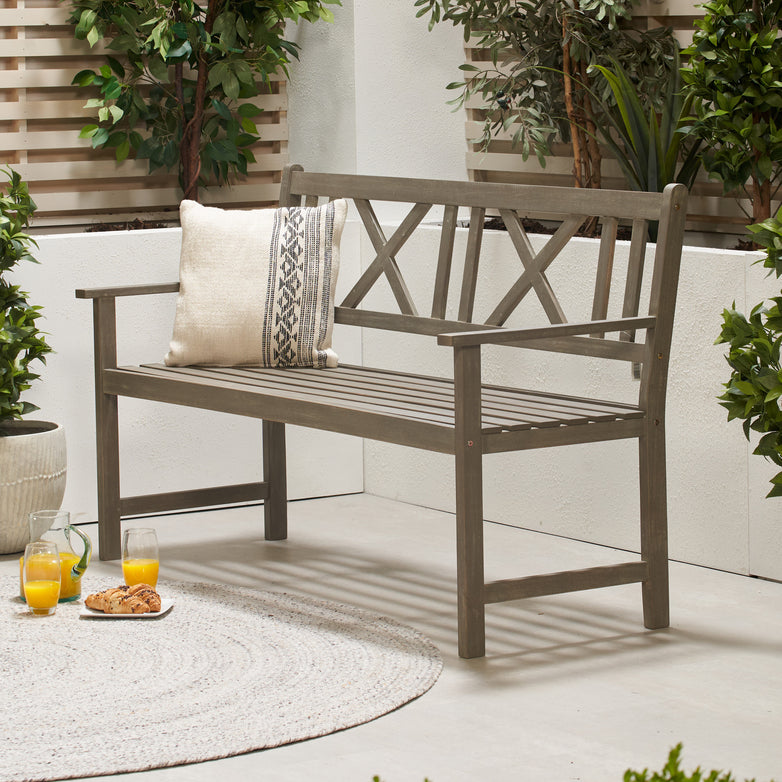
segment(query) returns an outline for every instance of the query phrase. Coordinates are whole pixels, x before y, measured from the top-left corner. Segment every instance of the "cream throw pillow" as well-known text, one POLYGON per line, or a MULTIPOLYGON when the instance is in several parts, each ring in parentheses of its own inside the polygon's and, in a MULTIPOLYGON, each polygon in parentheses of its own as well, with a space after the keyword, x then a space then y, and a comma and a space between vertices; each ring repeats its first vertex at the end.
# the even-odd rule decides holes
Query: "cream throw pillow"
POLYGON ((180 206, 182 237, 179 292, 172 338, 165 362, 169 367, 196 364, 225 366, 240 365, 336 367, 338 358, 331 348, 334 298, 339 262, 339 243, 347 212, 347 202, 342 199, 321 206, 252 210, 225 210, 184 199, 180 206))

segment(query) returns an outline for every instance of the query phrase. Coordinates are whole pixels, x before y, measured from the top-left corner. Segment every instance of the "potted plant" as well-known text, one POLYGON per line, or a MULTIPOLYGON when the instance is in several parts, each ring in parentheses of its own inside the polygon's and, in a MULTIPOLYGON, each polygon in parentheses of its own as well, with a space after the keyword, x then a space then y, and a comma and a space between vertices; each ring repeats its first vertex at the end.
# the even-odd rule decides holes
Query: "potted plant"
POLYGON ((9 281, 9 272, 21 261, 36 261, 29 251, 37 244, 26 232, 36 206, 19 174, 11 169, 4 169, 8 182, 5 192, 0 192, 0 555, 22 551, 29 538, 28 513, 44 508, 59 508, 64 494, 66 474, 65 436, 61 426, 52 422, 22 420, 22 416, 39 408, 33 404, 20 397, 38 377, 29 366, 37 361, 44 362, 46 354, 52 351, 35 323, 41 314, 41 307, 29 304, 28 294, 9 281))
POLYGON ((747 194, 752 204, 751 222, 759 223, 771 217, 782 175, 782 49, 778 44, 782 25, 782 4, 740 0, 712 0, 704 4, 705 18, 696 21, 692 44, 685 52, 689 60, 682 70, 685 98, 693 101, 692 125, 686 130, 704 143, 703 163, 710 177, 722 182, 725 194, 747 194))
MULTIPOLYGON (((728 344, 729 350, 726 359, 731 369, 730 379, 724 384, 725 390, 719 401, 728 411, 728 420, 742 419, 744 432, 749 441, 752 430, 761 435, 753 454, 764 456, 781 469, 771 480, 772 488, 767 497, 782 497, 782 409, 779 402, 782 397, 782 364, 779 357, 782 346, 782 291, 778 297, 773 297, 769 303, 761 302, 752 309, 748 318, 733 308, 724 310, 722 330, 717 342, 728 344)), ((757 245, 765 250, 764 266, 774 271, 778 279, 782 273, 782 207, 776 215, 748 227, 757 245)))

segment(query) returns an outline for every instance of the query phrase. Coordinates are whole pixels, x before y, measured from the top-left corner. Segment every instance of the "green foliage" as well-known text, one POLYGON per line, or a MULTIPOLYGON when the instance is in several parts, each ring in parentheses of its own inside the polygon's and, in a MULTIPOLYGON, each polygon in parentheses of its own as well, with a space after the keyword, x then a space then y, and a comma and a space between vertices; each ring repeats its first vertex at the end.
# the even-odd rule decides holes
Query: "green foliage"
POLYGON ((611 67, 595 65, 594 69, 602 75, 608 85, 614 100, 613 106, 603 103, 604 113, 608 120, 607 124, 597 124, 600 139, 613 153, 620 166, 630 189, 651 192, 661 192, 668 183, 676 182, 691 187, 700 167, 699 142, 685 146, 685 137, 680 131, 685 116, 689 113, 691 100, 682 98, 677 53, 676 66, 670 72, 660 91, 660 105, 655 106, 642 94, 618 61, 611 60, 611 67))
MULTIPOLYGON (((748 318, 734 308, 724 309, 722 330, 717 342, 730 345, 726 358, 731 370, 730 380, 724 384, 726 390, 719 398, 720 404, 728 410, 728 420, 742 419, 744 432, 749 440, 751 430, 760 433, 761 437, 753 453, 763 456, 782 468, 782 410, 779 405, 782 394, 782 367, 780 363, 780 348, 782 344, 782 295, 770 300, 770 308, 763 302, 754 307, 748 318)), ((782 245, 782 207, 774 217, 749 227, 758 243, 766 248, 765 266, 775 271, 778 278, 782 272, 780 249, 782 245)), ((767 497, 782 497, 782 470, 771 479, 772 487, 767 497)))
POLYGON ((773 270, 778 279, 782 274, 782 207, 776 215, 761 222, 747 227, 751 234, 755 244, 760 247, 765 248, 766 254, 764 261, 764 266, 773 270))
MULTIPOLYGON (((376 775, 372 777, 372 782, 383 782, 383 780, 378 776, 376 775)), ((422 781, 425 782, 429 782, 431 781, 426 778, 422 781)))
POLYGON ((35 359, 45 363, 45 354, 52 351, 35 325, 41 313, 41 307, 29 305, 26 293, 8 282, 6 275, 20 261, 36 261, 29 251, 37 244, 26 232, 36 206, 19 174, 11 169, 3 169, 8 181, 6 192, 0 192, 0 313, 2 317, 0 321, 0 421, 18 418, 39 408, 31 403, 21 401, 20 396, 40 376, 30 371, 29 366, 35 359))
POLYGON ((703 141, 709 151, 704 156, 704 164, 711 177, 720 180, 726 193, 744 189, 749 181, 752 185, 748 193, 753 205, 753 222, 759 222, 770 215, 770 201, 782 175, 782 45, 780 29, 782 18, 782 1, 713 0, 704 4, 705 17, 697 21, 692 45, 684 51, 689 57, 689 65, 682 70, 686 93, 694 99, 693 125, 687 129, 703 141))
MULTIPOLYGON (((610 66, 612 57, 624 63, 640 93, 650 95, 653 105, 657 105, 660 84, 671 70, 678 47, 669 30, 661 28, 645 34, 622 27, 620 23, 630 17, 634 0, 583 0, 580 4, 561 0, 416 0, 417 16, 429 15, 429 27, 445 22, 464 27, 465 41, 475 36, 475 47, 487 50, 488 60, 485 66, 463 65, 464 79, 449 84, 447 88, 460 94, 451 102, 458 108, 474 95, 480 95, 487 111, 481 142, 485 148, 498 133, 507 131, 525 160, 533 153, 543 166, 554 141, 572 142, 574 124, 584 123, 589 113, 587 68, 592 65, 610 66), (574 94, 568 108, 567 76, 575 77, 586 90, 574 94)), ((604 84, 601 97, 607 105, 613 105, 613 95, 604 84)))
MULTIPOLYGON (((689 775, 679 767, 682 748, 682 744, 680 743, 670 751, 666 764, 660 772, 650 772, 646 769, 641 772, 627 770, 624 775, 623 782, 737 782, 730 772, 725 772, 713 770, 707 774, 697 768, 689 775)), ((754 782, 754 780, 748 780, 745 782, 754 782)))
POLYGON ((339 5, 341 0, 210 0, 200 6, 192 0, 71 0, 71 19, 77 39, 86 39, 92 47, 103 38, 118 57, 107 57, 107 64, 95 71, 86 69, 76 74, 72 84, 98 91, 85 105, 97 110, 97 122, 82 127, 81 136, 90 138, 93 148, 113 148, 118 162, 130 157, 149 160, 149 172, 159 169, 178 170, 185 197, 197 199, 199 185, 227 183, 234 174, 244 175, 254 158, 250 148, 259 138, 254 118, 262 112, 251 100, 259 94, 259 86, 279 71, 285 73, 292 57, 298 57, 298 45, 284 38, 286 22, 334 20, 328 5, 339 5))

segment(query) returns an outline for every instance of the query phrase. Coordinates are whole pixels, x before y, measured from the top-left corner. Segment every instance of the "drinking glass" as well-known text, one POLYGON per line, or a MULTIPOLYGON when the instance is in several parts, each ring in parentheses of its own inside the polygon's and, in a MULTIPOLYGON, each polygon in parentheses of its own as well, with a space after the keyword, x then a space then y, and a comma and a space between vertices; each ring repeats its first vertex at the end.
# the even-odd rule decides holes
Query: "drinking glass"
POLYGON ((157 584, 159 565, 159 554, 157 537, 154 528, 130 528, 125 530, 123 535, 122 564, 125 584, 131 586, 140 583, 147 584, 154 588, 157 584))
POLYGON ((25 599, 33 615, 44 616, 55 614, 60 592, 61 572, 59 551, 57 545, 49 541, 36 541, 26 545, 23 563, 23 584, 25 599))

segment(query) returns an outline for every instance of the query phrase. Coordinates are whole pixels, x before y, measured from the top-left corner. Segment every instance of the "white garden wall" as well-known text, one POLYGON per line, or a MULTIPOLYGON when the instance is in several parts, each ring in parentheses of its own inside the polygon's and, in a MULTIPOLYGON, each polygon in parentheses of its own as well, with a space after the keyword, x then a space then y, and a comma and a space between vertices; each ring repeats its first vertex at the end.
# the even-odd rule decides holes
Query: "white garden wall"
MULTIPOLYGON (((729 374, 722 347, 713 344, 720 329, 722 308, 733 301, 745 308, 774 293, 774 285, 754 263, 757 254, 685 247, 672 349, 667 425, 671 558, 737 572, 782 578, 782 542, 778 533, 782 510, 778 500, 763 500, 772 471, 763 459, 751 455, 739 423, 726 424, 726 415, 715 399, 729 374)), ((485 518, 495 521, 632 550, 638 549, 637 452, 635 442, 615 442, 490 456, 485 473, 485 518)), ((538 351, 484 350, 485 382, 557 389, 577 395, 593 396, 610 376, 615 398, 630 401, 637 397, 637 384, 626 365, 618 361, 605 371, 605 362, 556 355, 550 359, 538 351)), ((369 441, 365 445, 365 485, 368 492, 453 512, 453 462, 449 457, 369 441)), ((421 372, 450 373, 451 352, 430 341, 379 332, 367 332, 364 338, 364 362, 370 365, 383 360, 421 372)), ((582 264, 583 277, 557 280, 554 265, 548 275, 559 294, 563 281, 574 297, 561 296, 562 306, 572 321, 590 315, 574 311, 575 294, 594 272, 596 241, 574 238, 567 252, 582 264)), ((410 286, 434 272, 425 262, 437 258, 438 231, 433 228, 408 248, 419 274, 398 259, 410 286)), ((485 232, 481 264, 503 257, 516 257, 505 232, 485 232)), ((488 313, 512 280, 498 277, 478 291, 477 318, 483 301, 488 313)), ((510 325, 521 326, 540 321, 540 312, 531 312, 510 325)), ((462 254, 467 231, 460 228, 455 258, 462 254)), ((538 245, 547 237, 533 237, 538 245)))
MULTIPOLYGON (((354 169, 360 173, 466 179, 464 113, 451 111, 446 84, 459 79, 458 65, 464 61, 461 29, 439 24, 430 34, 424 19, 415 19, 413 1, 344 0, 333 26, 302 26, 296 34, 303 47, 301 64, 294 64, 290 88, 290 158, 313 170, 335 171, 349 164, 350 142, 355 141, 354 169), (353 111, 349 107, 350 73, 354 82, 353 111)), ((738 423, 727 424, 723 409, 714 401, 728 375, 721 348, 712 344, 719 331, 721 309, 735 300, 744 309, 779 290, 748 254, 693 248, 685 250, 673 349, 668 414, 671 551, 673 557, 739 572, 782 578, 782 503, 765 499, 772 467, 751 454, 738 423)), ((560 465, 554 452, 539 452, 531 467, 523 456, 494 456, 487 477, 487 517, 505 521, 522 520, 531 527, 618 545, 633 546, 635 521, 634 448, 614 443, 603 448, 573 447, 560 465), (559 490, 552 509, 532 494, 521 507, 511 487, 537 487, 540 481, 559 490), (607 490, 589 484, 608 476, 607 490)), ((367 491, 450 509, 452 468, 446 458, 368 442, 365 467, 367 491)), ((398 350, 395 339, 366 341, 365 358, 369 363, 379 350, 398 350)), ((423 354, 416 359, 425 367, 432 356, 423 354)))
MULTIPOLYGON (((42 408, 28 417, 57 421, 65 426, 68 455, 68 478, 63 507, 71 511, 76 522, 97 519, 92 348, 92 303, 73 296, 76 288, 177 280, 181 229, 168 229, 39 236, 38 265, 24 264, 15 279, 45 311, 40 326, 50 334, 49 343, 56 350, 40 373, 42 378, 25 397, 42 408)), ((129 495, 261 480, 261 423, 240 417, 122 398, 120 402, 120 430, 122 494, 129 495)), ((290 498, 301 498, 362 491, 362 445, 358 439, 290 427, 288 433, 290 498)), ((172 331, 176 295, 128 297, 117 301, 119 364, 163 360, 172 331)), ((360 360, 360 337, 354 333, 343 334, 338 326, 335 330, 343 360, 360 360)), ((343 235, 346 275, 359 263, 355 230, 349 226, 343 235)))
MULTIPOLYGON (((415 19, 413 1, 343 0, 333 25, 301 25, 292 36, 302 45, 302 59, 292 65, 289 92, 290 159, 312 170, 466 179, 463 113, 448 108, 445 84, 456 79, 463 55, 460 29, 440 25, 430 34, 423 19, 415 19)), ((685 251, 672 358, 668 421, 671 552, 675 558, 739 572, 782 578, 781 507, 778 500, 764 500, 772 468, 750 453, 738 423, 728 424, 715 399, 728 375, 722 348, 714 346, 722 307, 734 300, 744 309, 778 290, 748 254, 690 248, 685 251)), ((80 521, 95 518, 94 457, 90 303, 73 298, 73 288, 176 279, 179 230, 39 236, 41 265, 24 267, 18 280, 46 310, 45 326, 56 350, 31 398, 43 407, 41 415, 64 422, 69 442, 69 480, 65 503, 80 521)), ((491 519, 628 548, 636 546, 635 454, 632 445, 616 443, 491 458, 486 477, 486 516, 491 519)), ((122 453, 127 465, 122 490, 131 493, 257 479, 259 427, 235 418, 122 400, 122 453)), ((451 510, 453 471, 448 458, 367 442, 363 462, 361 441, 291 429, 289 483, 293 497, 362 490, 451 510)), ((165 353, 172 324, 174 296, 125 300, 120 306, 121 360, 156 359, 165 353)), ((450 370, 447 350, 406 349, 397 337, 367 336, 364 355, 369 364, 382 352, 426 369, 450 370)), ((564 371, 560 362, 543 368, 536 359, 522 363, 511 379, 557 380, 571 384, 591 382, 589 368, 564 371)), ((334 337, 344 360, 360 359, 359 342, 338 330, 334 337)), ((635 387, 625 366, 616 381, 629 393, 635 387)), ((369 263, 371 256, 345 252, 344 263, 369 263)), ((500 378, 508 371, 498 359, 490 371, 500 378)), ((486 238, 497 253, 508 237, 486 238)), ((345 235, 348 243, 357 241, 352 227, 345 235)))

